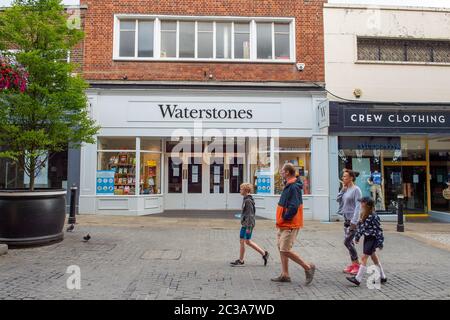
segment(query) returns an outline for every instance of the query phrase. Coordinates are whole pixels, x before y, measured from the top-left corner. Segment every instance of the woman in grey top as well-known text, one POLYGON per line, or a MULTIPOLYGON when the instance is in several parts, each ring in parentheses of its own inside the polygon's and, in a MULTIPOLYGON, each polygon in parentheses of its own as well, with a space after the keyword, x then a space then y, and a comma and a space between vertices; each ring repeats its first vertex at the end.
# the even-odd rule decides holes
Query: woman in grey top
POLYGON ((344 273, 357 274, 359 269, 359 261, 357 252, 355 246, 354 239, 360 215, 360 204, 359 200, 363 197, 360 188, 353 183, 359 175, 359 173, 351 170, 345 169, 341 180, 343 185, 338 195, 337 200, 339 203, 339 211, 338 213, 344 217, 344 227, 345 237, 344 244, 349 252, 352 263, 344 269, 344 273))

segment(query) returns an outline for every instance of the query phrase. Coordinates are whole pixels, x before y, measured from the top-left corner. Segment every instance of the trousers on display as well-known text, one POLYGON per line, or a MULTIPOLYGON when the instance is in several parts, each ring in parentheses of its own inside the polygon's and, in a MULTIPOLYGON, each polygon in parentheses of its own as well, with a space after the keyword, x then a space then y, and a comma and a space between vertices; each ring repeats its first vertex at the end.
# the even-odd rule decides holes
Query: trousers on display
POLYGON ((377 197, 380 202, 382 211, 385 211, 385 206, 384 199, 382 191, 381 185, 375 184, 371 186, 372 199, 373 198, 376 204, 377 202, 377 197))

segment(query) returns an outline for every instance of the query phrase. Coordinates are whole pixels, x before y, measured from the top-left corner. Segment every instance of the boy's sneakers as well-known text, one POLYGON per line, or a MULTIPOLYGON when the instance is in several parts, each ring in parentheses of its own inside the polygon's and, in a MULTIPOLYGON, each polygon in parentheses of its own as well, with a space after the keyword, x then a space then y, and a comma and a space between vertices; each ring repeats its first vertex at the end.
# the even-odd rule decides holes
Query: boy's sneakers
POLYGON ((265 253, 262 257, 264 261, 264 266, 266 266, 268 261, 269 253, 268 251, 265 251, 265 253))
POLYGON ((244 261, 241 261, 238 259, 232 262, 230 262, 230 265, 233 266, 240 266, 244 265, 244 261))
POLYGON ((354 277, 346 277, 347 280, 358 286, 360 285, 360 282, 355 278, 357 277, 352 276, 354 277))
POLYGON ((314 264, 310 264, 310 269, 306 270, 305 269, 305 274, 306 278, 305 285, 309 285, 313 280, 315 271, 316 268, 314 264))

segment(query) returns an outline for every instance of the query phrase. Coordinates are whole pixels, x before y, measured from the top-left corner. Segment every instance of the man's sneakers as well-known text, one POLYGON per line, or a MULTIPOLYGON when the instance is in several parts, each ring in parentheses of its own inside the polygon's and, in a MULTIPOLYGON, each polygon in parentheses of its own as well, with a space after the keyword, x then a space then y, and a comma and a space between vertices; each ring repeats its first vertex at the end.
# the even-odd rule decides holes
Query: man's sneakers
POLYGON ((272 278, 271 281, 276 282, 291 282, 291 278, 290 277, 282 276, 280 274, 280 276, 276 278, 272 278))
POLYGON ((380 280, 382 284, 385 284, 387 282, 387 278, 381 278, 380 280))
POLYGON ((356 278, 355 276, 351 277, 346 277, 347 280, 358 286, 360 285, 360 283, 356 278))
POLYGON ((316 268, 314 264, 310 264, 310 268, 307 270, 305 270, 305 274, 306 278, 305 285, 309 285, 313 280, 315 271, 316 268))
POLYGON ((231 264, 229 265, 234 266, 242 266, 244 265, 244 261, 242 261, 238 259, 234 261, 229 263, 231 264))
POLYGON ((265 253, 262 257, 264 261, 264 266, 266 266, 268 261, 269 253, 268 251, 265 251, 265 253))

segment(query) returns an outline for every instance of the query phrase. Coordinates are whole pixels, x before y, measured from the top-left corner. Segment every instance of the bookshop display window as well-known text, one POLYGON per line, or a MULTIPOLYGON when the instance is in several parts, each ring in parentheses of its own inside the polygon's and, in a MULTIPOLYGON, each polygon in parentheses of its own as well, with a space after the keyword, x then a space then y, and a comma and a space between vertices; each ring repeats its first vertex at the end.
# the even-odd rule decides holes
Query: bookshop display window
POLYGON ((310 175, 311 171, 311 158, 310 139, 290 138, 281 138, 277 141, 275 140, 274 152, 276 169, 275 167, 274 192, 280 195, 284 187, 284 182, 281 176, 280 172, 284 164, 289 163, 293 164, 296 170, 296 176, 302 180, 303 184, 303 195, 311 195, 311 179, 310 175))
POLYGON ((98 152, 97 189, 97 194, 106 195, 135 195, 136 175, 136 153, 128 151, 122 150, 113 152, 109 151, 102 152, 98 152))
POLYGON ((284 182, 280 172, 285 163, 292 163, 296 170, 296 176, 302 180, 303 184, 303 195, 311 195, 311 156, 310 139, 304 138, 273 138, 275 139, 269 140, 267 144, 259 145, 253 151, 250 144, 250 157, 257 157, 255 164, 251 164, 251 170, 255 186, 256 194, 273 194, 278 195, 282 193, 284 186, 284 182))
POLYGON ((161 194, 161 157, 162 153, 161 150, 161 139, 152 139, 142 138, 141 141, 140 166, 140 194, 161 194))
POLYGON ((271 139, 249 139, 249 157, 251 174, 252 182, 254 186, 254 193, 261 195, 269 195, 273 193, 272 187, 273 183, 273 176, 272 174, 273 170, 271 167, 271 139))
POLYGON ((114 195, 121 196, 125 195, 152 194, 161 194, 161 140, 157 139, 153 139, 129 137, 124 138, 106 137, 101 137, 98 141, 98 157, 97 166, 96 189, 97 195, 114 195), (140 150, 136 149, 137 143, 140 139, 140 150), (140 167, 137 166, 137 159, 139 159, 140 167))

